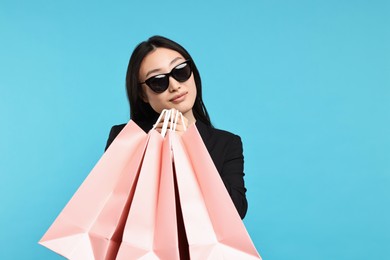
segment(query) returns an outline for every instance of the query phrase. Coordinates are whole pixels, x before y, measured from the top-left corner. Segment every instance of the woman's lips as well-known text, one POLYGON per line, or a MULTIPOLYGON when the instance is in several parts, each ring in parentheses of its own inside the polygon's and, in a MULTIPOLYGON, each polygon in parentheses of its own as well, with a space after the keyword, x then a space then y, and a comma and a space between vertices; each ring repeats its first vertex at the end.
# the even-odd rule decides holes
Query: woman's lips
POLYGON ((188 92, 185 93, 177 95, 173 98, 169 101, 176 104, 182 102, 185 98, 188 92))

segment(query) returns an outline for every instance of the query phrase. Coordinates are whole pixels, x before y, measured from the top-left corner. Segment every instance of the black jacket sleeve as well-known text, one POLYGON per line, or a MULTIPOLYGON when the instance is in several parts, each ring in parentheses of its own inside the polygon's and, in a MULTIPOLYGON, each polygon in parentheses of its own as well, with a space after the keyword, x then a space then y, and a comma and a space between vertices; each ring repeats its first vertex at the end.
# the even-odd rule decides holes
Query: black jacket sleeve
POLYGON ((246 214, 248 206, 246 196, 246 190, 244 180, 244 165, 243 148, 240 136, 233 135, 227 146, 223 164, 222 169, 220 173, 222 179, 225 185, 241 218, 244 218, 246 214))

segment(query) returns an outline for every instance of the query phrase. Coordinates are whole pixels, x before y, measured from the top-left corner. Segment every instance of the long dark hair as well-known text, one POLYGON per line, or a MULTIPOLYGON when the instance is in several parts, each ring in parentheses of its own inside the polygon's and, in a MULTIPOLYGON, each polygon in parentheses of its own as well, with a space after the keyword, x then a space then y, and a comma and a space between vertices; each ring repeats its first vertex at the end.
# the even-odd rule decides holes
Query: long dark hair
POLYGON ((159 47, 170 49, 176 51, 182 55, 184 59, 188 59, 192 60, 194 79, 197 91, 197 94, 193 108, 192 108, 195 119, 199 120, 209 126, 212 126, 207 110, 202 99, 202 92, 201 79, 195 63, 188 52, 179 44, 171 40, 161 36, 154 36, 145 41, 141 42, 134 50, 130 58, 127 70, 126 79, 126 86, 127 94, 130 106, 130 118, 136 122, 155 120, 158 115, 149 104, 143 101, 142 96, 142 90, 139 79, 139 74, 140 66, 145 56, 155 49, 159 47))

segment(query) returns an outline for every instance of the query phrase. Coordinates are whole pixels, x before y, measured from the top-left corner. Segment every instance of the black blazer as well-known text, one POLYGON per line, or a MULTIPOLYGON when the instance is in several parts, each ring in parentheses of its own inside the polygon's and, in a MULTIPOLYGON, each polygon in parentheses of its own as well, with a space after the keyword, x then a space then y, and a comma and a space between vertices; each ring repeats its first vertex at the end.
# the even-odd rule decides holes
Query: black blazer
MULTIPOLYGON (((196 121, 196 126, 211 157, 224 183, 227 190, 230 195, 239 214, 243 219, 246 214, 247 208, 246 189, 244 183, 244 179, 243 164, 244 164, 242 143, 240 137, 228 132, 210 127, 199 121, 196 121)), ((122 124, 113 126, 110 132, 106 147, 106 150, 126 124, 122 124)), ((152 122, 139 122, 138 125, 147 133, 152 127, 152 122)))

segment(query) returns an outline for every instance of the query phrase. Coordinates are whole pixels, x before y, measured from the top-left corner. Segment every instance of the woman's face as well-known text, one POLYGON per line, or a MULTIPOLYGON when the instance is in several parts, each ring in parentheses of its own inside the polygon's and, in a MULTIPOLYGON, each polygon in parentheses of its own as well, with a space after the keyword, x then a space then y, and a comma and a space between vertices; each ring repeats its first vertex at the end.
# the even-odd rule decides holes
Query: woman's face
MULTIPOLYGON (((171 76, 169 78, 169 87, 162 93, 156 93, 145 84, 142 84, 143 96, 143 100, 151 105, 151 106, 156 112, 161 113, 163 109, 167 109, 174 108, 178 110, 191 122, 195 121, 192 111, 193 106, 196 98, 197 92, 194 78, 192 73, 189 79, 184 82, 179 82, 171 76)), ((143 60, 140 67, 139 76, 140 83, 152 77, 162 74, 169 73, 174 68, 185 61, 184 57, 179 53, 173 50, 165 48, 157 48, 147 55, 143 60)))

